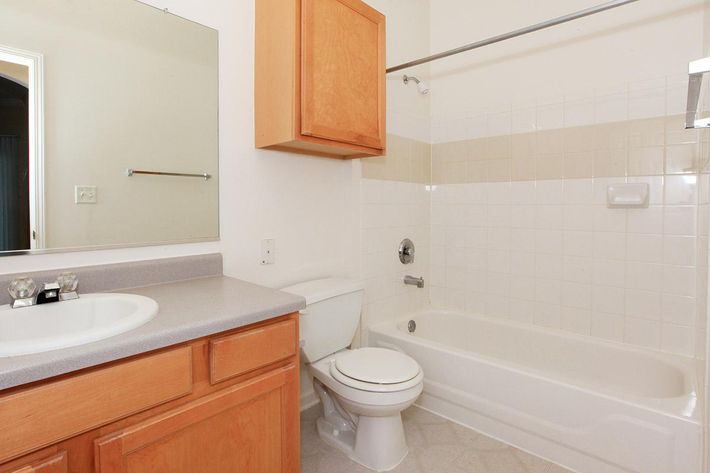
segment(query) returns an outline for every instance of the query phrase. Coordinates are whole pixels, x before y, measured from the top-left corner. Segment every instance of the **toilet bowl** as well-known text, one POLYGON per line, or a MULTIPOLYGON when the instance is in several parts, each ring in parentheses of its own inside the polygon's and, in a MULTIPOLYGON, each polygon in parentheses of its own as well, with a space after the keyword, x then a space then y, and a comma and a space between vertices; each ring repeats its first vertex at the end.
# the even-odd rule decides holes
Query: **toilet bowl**
POLYGON ((396 467, 408 454, 400 412, 412 405, 423 390, 423 372, 415 360, 403 353, 393 350, 369 347, 349 349, 360 319, 363 288, 360 282, 344 279, 330 278, 301 283, 281 290, 306 297, 306 309, 301 312, 300 322, 302 355, 314 380, 314 388, 323 405, 323 414, 317 421, 318 434, 327 443, 343 452, 353 460, 374 471, 387 471, 396 467))
POLYGON ((310 365, 310 371, 313 376, 316 389, 324 408, 324 415, 317 422, 318 432, 322 439, 365 467, 378 471, 385 471, 395 468, 406 456, 408 452, 401 417, 401 411, 411 406, 423 390, 423 373, 416 362, 408 356, 398 352, 381 348, 361 348, 354 350, 345 350, 310 365), (394 376, 370 376, 364 381, 361 376, 374 368, 380 371, 387 367, 394 376), (359 370, 354 368, 356 359, 366 360, 359 370), (343 360, 348 360, 353 366, 344 367, 343 360))

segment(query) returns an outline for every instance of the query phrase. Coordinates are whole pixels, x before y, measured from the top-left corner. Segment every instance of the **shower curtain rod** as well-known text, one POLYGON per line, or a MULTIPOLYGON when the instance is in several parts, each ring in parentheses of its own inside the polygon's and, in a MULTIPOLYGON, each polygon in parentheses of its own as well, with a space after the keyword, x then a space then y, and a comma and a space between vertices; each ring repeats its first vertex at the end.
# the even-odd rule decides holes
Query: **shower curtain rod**
POLYGON ((443 52, 388 68, 385 72, 389 73, 394 72, 411 67, 427 63, 464 52, 476 49, 547 28, 568 22, 638 1, 639 0, 615 0, 573 13, 542 22, 507 33, 499 35, 443 52))

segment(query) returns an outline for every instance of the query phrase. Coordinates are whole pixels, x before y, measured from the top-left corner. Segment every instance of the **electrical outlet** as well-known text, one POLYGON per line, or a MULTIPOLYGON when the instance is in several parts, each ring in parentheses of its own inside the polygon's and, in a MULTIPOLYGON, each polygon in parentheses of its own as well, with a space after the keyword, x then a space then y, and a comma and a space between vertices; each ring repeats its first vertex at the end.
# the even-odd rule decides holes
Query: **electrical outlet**
POLYGON ((97 204, 97 186, 84 186, 77 185, 75 188, 75 204, 97 204))
POLYGON ((275 264, 275 239, 266 239, 262 240, 261 249, 261 264, 266 265, 275 264))

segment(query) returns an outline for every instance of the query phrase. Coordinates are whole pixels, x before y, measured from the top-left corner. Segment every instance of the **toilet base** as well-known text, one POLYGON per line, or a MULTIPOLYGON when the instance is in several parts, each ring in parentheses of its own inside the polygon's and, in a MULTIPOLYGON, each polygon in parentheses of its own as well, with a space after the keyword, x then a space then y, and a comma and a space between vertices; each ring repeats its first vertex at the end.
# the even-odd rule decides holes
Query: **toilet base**
POLYGON ((317 420, 317 428, 320 438, 331 446, 341 451, 354 461, 367 468, 380 472, 392 470, 402 462, 408 453, 401 417, 399 413, 393 416, 379 417, 359 416, 356 431, 340 427, 322 417, 317 420))

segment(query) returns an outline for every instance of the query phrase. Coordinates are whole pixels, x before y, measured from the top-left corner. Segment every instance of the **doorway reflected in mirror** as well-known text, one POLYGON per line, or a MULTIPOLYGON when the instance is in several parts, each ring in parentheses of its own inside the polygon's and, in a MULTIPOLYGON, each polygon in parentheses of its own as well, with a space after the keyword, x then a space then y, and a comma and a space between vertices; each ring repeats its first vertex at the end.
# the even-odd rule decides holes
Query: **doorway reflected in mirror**
POLYGON ((27 249, 31 247, 30 200, 29 195, 30 185, 29 144, 30 140, 29 121, 29 68, 21 64, 0 60, 0 251, 7 251, 27 249))

